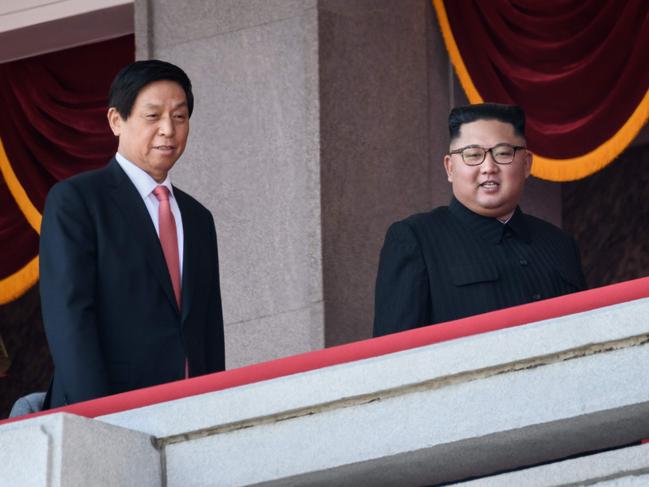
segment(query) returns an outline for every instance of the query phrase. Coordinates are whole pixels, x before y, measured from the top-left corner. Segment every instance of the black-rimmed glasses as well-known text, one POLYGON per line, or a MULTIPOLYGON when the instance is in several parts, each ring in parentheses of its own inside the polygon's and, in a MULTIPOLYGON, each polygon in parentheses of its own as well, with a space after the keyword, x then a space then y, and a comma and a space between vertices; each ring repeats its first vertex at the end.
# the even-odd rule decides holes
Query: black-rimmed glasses
POLYGON ((502 143, 490 148, 486 148, 474 145, 472 145, 450 151, 448 155, 455 154, 460 154, 464 163, 470 166, 476 166, 481 164, 485 160, 487 152, 490 152, 493 160, 498 164, 503 165, 511 164, 513 161, 518 150, 526 149, 526 146, 516 146, 506 143, 502 143))

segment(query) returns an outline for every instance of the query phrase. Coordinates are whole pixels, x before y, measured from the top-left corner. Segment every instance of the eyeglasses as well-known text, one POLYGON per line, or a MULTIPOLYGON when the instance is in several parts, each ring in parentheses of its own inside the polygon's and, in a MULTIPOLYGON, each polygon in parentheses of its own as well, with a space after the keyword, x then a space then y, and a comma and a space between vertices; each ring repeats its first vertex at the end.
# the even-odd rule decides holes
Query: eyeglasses
POLYGON ((526 149, 524 146, 516 146, 506 143, 502 143, 488 149, 478 146, 469 146, 457 149, 449 152, 449 155, 456 154, 461 154, 463 162, 470 166, 478 166, 485 160, 487 152, 490 152, 493 160, 500 165, 504 165, 511 164, 515 157, 517 150, 526 149))

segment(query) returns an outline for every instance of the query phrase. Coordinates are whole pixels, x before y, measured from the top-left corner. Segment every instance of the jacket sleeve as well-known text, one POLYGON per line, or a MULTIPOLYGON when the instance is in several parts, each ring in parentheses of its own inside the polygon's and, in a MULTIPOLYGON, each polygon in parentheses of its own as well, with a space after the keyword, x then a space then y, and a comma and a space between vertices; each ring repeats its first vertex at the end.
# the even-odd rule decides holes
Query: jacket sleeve
POLYGON ((209 230, 211 249, 212 247, 214 253, 211 260, 211 280, 209 290, 208 316, 205 325, 205 352, 207 373, 217 372, 225 369, 224 329, 220 285, 217 240, 213 219, 210 214, 209 219, 210 232, 209 230))
POLYGON ((97 317, 96 289, 97 267, 97 251, 95 229, 89 212, 78 189, 68 182, 63 182, 53 186, 48 195, 43 216, 40 240, 40 287, 43 321, 55 368, 55 384, 63 393, 68 404, 108 395, 106 367, 100 344, 97 317))
POLYGON ((383 247, 381 251, 375 290, 375 310, 373 336, 381 336, 433 323, 432 315, 429 282, 426 266, 418 240, 408 223, 402 221, 394 224, 388 229, 383 247))
POLYGON ((584 273, 580 254, 580 250, 574 238, 571 238, 575 256, 575 265, 576 269, 575 273, 578 277, 579 282, 578 283, 580 291, 588 289, 588 287, 584 273))

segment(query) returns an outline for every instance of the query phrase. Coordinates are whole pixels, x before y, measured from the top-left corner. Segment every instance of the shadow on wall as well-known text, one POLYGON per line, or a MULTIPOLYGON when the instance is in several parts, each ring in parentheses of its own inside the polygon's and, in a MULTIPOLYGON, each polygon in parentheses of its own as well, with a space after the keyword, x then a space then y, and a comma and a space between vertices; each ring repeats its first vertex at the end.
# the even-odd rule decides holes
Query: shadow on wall
POLYGON ((580 247, 583 265, 589 287, 598 287, 649 275, 649 180, 649 144, 628 149, 615 161, 603 170, 582 180, 566 183, 562 187, 563 228, 575 237, 580 247))
POLYGON ((21 298, 0 307, 0 332, 10 358, 11 364, 4 377, 0 377, 0 419, 6 418, 15 400, 23 395, 37 391, 45 391, 49 384, 53 368, 42 323, 38 286, 34 286, 21 298))

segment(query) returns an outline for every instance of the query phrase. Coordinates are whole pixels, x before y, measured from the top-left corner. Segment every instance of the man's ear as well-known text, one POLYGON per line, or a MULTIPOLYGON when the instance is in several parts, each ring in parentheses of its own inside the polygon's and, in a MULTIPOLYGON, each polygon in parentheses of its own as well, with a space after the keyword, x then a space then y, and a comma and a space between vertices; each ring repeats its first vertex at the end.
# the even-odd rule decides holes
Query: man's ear
POLYGON ((453 167, 451 159, 451 156, 447 154, 444 158, 444 165, 447 175, 447 180, 452 183, 453 181, 453 167))
POLYGON ((525 171, 525 178, 528 178, 531 173, 531 169, 533 160, 533 157, 532 153, 528 150, 526 150, 524 163, 525 171))
POLYGON ((121 126, 124 121, 119 113, 115 107, 110 107, 107 113, 108 122, 112 131, 115 136, 119 136, 121 133, 121 126))

